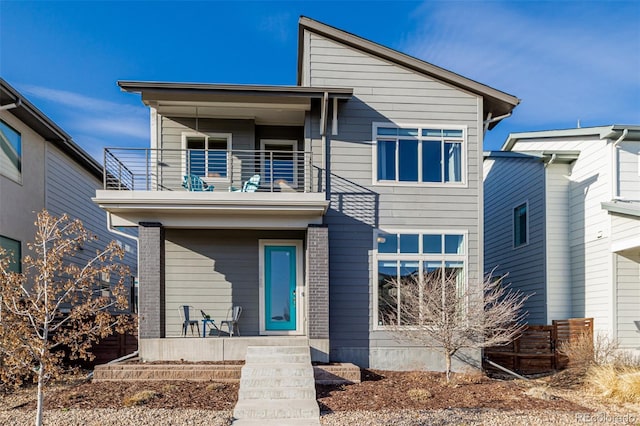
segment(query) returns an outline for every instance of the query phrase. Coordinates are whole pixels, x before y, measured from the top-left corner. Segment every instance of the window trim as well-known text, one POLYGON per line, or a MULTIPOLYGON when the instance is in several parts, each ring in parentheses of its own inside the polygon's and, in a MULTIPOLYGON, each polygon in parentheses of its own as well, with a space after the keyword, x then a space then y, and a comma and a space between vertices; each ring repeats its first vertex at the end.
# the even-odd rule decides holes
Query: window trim
MULTIPOLYGON (((14 253, 12 254, 16 257, 14 259, 16 262, 17 267, 17 271, 18 273, 22 273, 23 269, 22 268, 22 251, 23 253, 22 245, 22 241, 17 239, 12 238, 5 235, 0 235, 0 238, 7 240, 9 240, 12 242, 17 243, 18 251, 18 253, 14 253)), ((5 248, 5 250, 9 250, 7 249, 5 248)))
MULTIPOLYGON (((376 122, 372 122, 372 186, 379 186, 404 187, 457 187, 464 188, 468 187, 468 168, 467 164, 468 150, 468 125, 443 124, 433 123, 376 122), (426 182, 396 181, 378 180, 378 142, 377 129, 380 127, 394 127, 399 129, 406 128, 418 128, 418 136, 414 139, 418 141, 428 140, 428 137, 424 137, 420 134, 422 129, 431 128, 446 130, 462 130, 461 153, 461 182, 426 182)), ((419 144, 418 163, 418 173, 421 174, 422 165, 421 144, 419 144)), ((396 155, 396 171, 398 159, 396 155)))
POLYGON ((293 188, 298 188, 298 165, 294 154, 297 152, 298 140, 292 139, 260 139, 260 170, 262 178, 261 181, 263 185, 271 185, 271 182, 267 179, 266 172, 266 146, 267 144, 283 146, 290 146, 292 149, 293 175, 293 181, 290 186, 293 188))
MULTIPOLYGON (((466 291, 469 285, 469 229, 435 228, 406 229, 390 228, 379 228, 374 230, 373 234, 372 267, 372 278, 371 283, 372 287, 373 301, 372 330, 377 331, 391 330, 393 327, 382 325, 379 324, 378 311, 379 298, 378 287, 378 262, 387 260, 390 261, 398 261, 405 260, 422 262, 427 261, 463 261, 464 285, 466 291), (418 234, 463 235, 464 247, 464 254, 445 254, 443 246, 443 253, 439 254, 429 254, 423 253, 423 238, 419 237, 419 254, 386 253, 378 253, 378 238, 381 234, 418 234)), ((399 326, 404 328, 411 329, 411 325, 399 326)))
POLYGON ((530 242, 530 231, 529 233, 530 225, 530 216, 529 201, 528 199, 515 205, 511 210, 511 225, 512 229, 511 236, 512 248, 517 249, 528 246, 530 242), (515 212, 519 207, 523 206, 524 204, 526 211, 526 220, 525 225, 526 229, 525 242, 520 244, 516 245, 515 212))
POLYGON ((21 185, 22 185, 23 181, 23 176, 24 154, 24 146, 23 142, 22 133, 16 129, 13 125, 9 124, 4 118, 0 118, 0 122, 16 133, 19 137, 20 141, 20 152, 19 157, 20 165, 20 169, 18 172, 18 176, 16 177, 3 172, 2 168, 0 168, 0 175, 5 177, 10 180, 21 185))
POLYGON ((184 154, 182 157, 181 166, 182 177, 186 175, 187 167, 187 156, 186 154, 188 150, 187 145, 187 139, 191 137, 204 137, 207 146, 209 138, 227 138, 227 177, 217 177, 201 176, 202 180, 208 183, 211 182, 231 182, 231 162, 229 154, 232 150, 232 133, 190 132, 182 132, 181 137, 181 147, 184 154))

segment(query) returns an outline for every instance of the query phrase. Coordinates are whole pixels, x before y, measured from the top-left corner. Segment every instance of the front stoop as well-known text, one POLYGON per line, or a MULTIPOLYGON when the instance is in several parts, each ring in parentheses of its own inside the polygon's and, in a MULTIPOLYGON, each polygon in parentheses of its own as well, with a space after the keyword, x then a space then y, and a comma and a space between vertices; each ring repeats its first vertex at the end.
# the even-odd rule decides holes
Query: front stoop
POLYGON ((309 348, 304 346, 277 347, 271 346, 253 346, 247 348, 246 364, 242 367, 238 400, 233 413, 234 418, 233 425, 319 425, 319 407, 316 400, 314 372, 311 361, 309 348))

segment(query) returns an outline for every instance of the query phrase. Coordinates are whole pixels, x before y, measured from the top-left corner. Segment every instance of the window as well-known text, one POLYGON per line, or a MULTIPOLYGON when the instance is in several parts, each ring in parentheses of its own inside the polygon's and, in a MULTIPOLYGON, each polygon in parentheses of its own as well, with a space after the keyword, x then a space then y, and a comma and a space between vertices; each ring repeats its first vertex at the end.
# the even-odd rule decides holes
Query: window
POLYGON ((264 183, 270 185, 272 182, 276 183, 282 181, 291 187, 297 187, 297 172, 298 174, 297 164, 299 159, 297 157, 299 153, 296 150, 297 141, 293 140, 260 140, 261 150, 261 165, 263 180, 264 183))
POLYGON ((528 204, 526 202, 514 208, 513 215, 513 224, 514 240, 513 238, 514 247, 518 247, 527 244, 528 240, 528 204))
POLYGON ((0 119, 0 173, 15 181, 20 181, 21 173, 21 134, 0 119))
POLYGON ((432 183, 463 183, 463 143, 465 139, 465 130, 461 128, 443 128, 435 126, 423 127, 397 127, 391 124, 374 125, 375 154, 376 162, 376 181, 382 183, 386 182, 427 184, 432 183))
POLYGON ((403 309, 402 304, 402 294, 397 293, 402 290, 397 284, 402 281, 409 282, 416 280, 420 282, 436 280, 443 283, 437 287, 444 290, 444 281, 453 279, 456 284, 457 291, 464 291, 465 287, 464 273, 466 258, 465 236, 460 233, 437 233, 427 232, 405 233, 391 233, 379 232, 376 239, 377 249, 376 259, 377 273, 377 323, 379 327, 389 324, 411 325, 409 320, 402 316, 403 309))
POLYGON ((10 262, 8 267, 9 271, 19 273, 22 271, 21 264, 21 245, 20 241, 9 238, 8 237, 0 236, 0 247, 6 251, 5 256, 8 256, 10 262))
POLYGON ((194 134, 183 135, 183 146, 186 150, 185 175, 197 175, 195 176, 217 179, 227 179, 228 175, 228 152, 231 148, 231 134, 212 134, 208 135, 194 134))

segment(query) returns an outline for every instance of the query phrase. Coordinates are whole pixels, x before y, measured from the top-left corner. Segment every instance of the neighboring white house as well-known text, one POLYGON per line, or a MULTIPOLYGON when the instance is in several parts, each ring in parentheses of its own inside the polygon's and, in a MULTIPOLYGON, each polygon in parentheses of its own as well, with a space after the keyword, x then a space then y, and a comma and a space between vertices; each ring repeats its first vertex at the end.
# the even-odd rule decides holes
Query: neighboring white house
MULTIPOLYGON (((81 262, 91 257, 95 250, 115 239, 119 241, 125 249, 126 255, 123 261, 129 268, 132 277, 136 275, 137 245, 135 241, 114 235, 106 228, 106 214, 91 201, 96 189, 102 186, 102 166, 73 141, 71 137, 40 111, 21 94, 4 80, 0 78, 0 246, 10 251, 16 261, 12 266, 17 270, 21 269, 20 259, 27 254, 27 243, 33 241, 36 229, 34 225, 37 213, 46 208, 50 213, 59 216, 65 213, 82 221, 86 229, 98 237, 98 241, 89 241, 73 260, 81 262)), ((131 306, 135 307, 133 291, 131 306)))
POLYGON ((485 271, 494 269, 496 274, 508 273, 514 287, 535 294, 527 303, 530 324, 546 324, 553 320, 574 317, 594 317, 594 328, 618 339, 624 348, 640 348, 640 337, 634 322, 640 320, 640 126, 612 125, 597 127, 511 134, 500 151, 485 153, 484 169, 485 205, 485 271))

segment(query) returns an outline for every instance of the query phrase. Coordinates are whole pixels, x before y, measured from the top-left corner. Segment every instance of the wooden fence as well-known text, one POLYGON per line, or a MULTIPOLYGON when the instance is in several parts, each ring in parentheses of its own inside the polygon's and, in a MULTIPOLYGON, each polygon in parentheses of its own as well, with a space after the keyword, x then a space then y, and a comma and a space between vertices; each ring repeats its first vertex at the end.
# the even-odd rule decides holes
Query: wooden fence
MULTIPOLYGON (((575 318, 564 320, 554 320, 551 325, 529 325, 520 337, 507 345, 486 348, 484 354, 487 359, 516 372, 524 374, 539 374, 565 368, 570 365, 571 360, 559 353, 558 349, 566 342, 572 342, 586 334, 593 339, 593 318, 575 318)), ((488 364, 487 369, 493 369, 488 364)))

